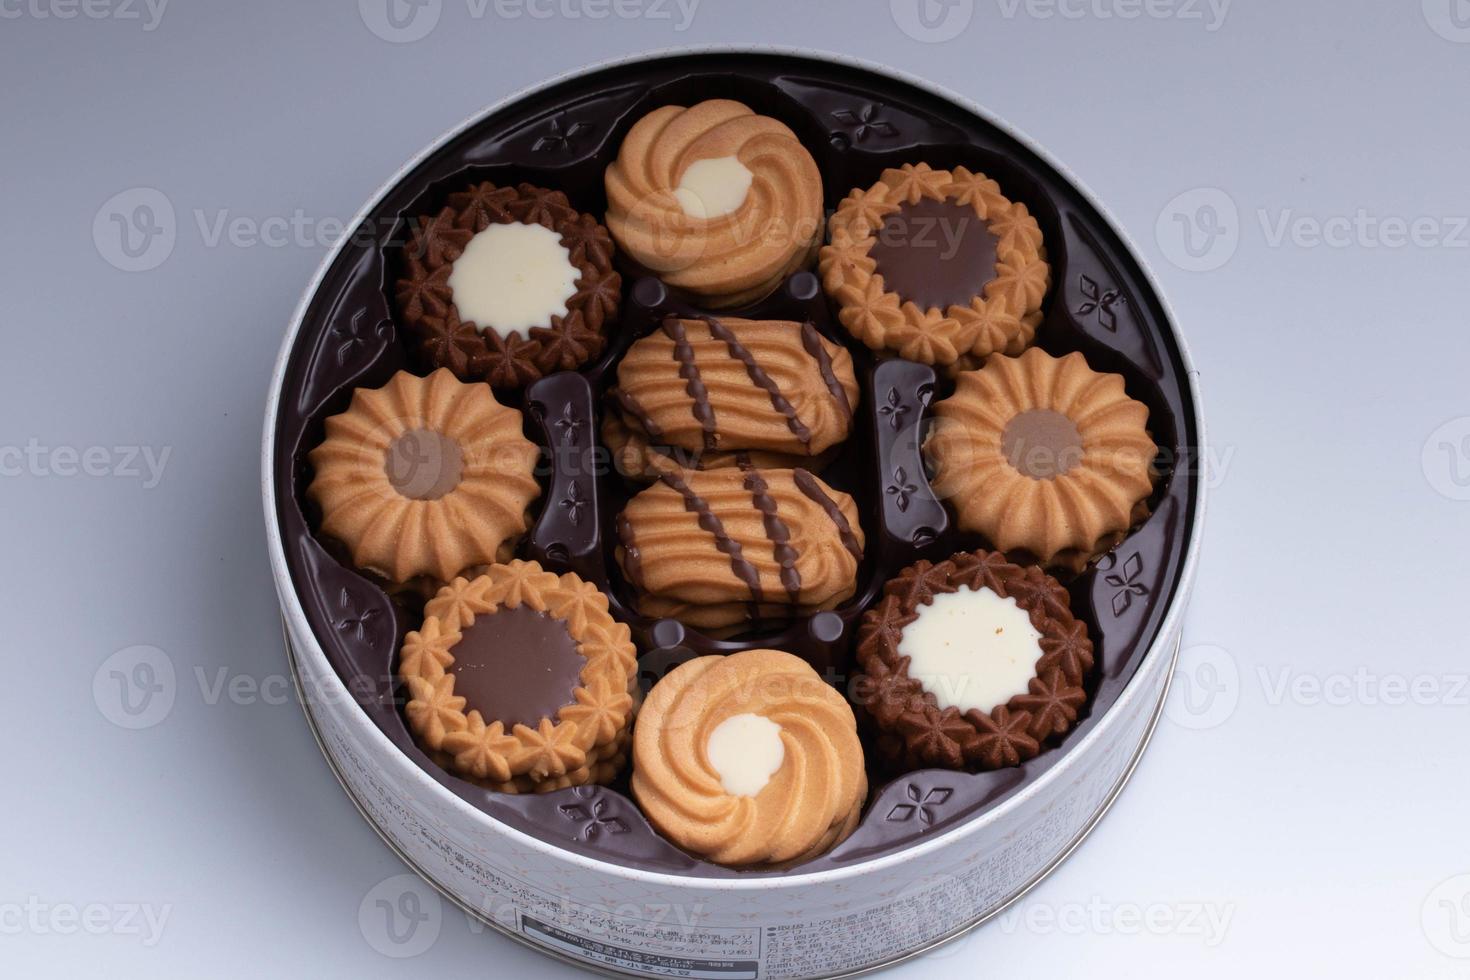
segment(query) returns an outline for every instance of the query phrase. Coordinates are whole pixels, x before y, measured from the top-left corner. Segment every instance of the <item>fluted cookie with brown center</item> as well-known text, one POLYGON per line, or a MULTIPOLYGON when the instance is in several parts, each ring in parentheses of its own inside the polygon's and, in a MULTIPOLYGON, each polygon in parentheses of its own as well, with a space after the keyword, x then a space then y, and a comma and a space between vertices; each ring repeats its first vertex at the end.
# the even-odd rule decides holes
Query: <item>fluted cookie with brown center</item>
POLYGON ((628 627, 611 618, 606 595, 571 572, 559 576, 531 561, 492 566, 476 579, 458 578, 427 604, 423 625, 404 639, 397 672, 407 689, 406 718, 417 741, 446 767, 465 778, 500 792, 539 792, 612 779, 623 761, 633 709, 637 662, 628 627))
POLYGON ((433 365, 446 367, 465 380, 483 379, 500 388, 517 389, 555 371, 575 369, 600 354, 605 346, 605 330, 621 306, 621 277, 613 269, 614 248, 607 230, 590 215, 577 213, 563 193, 524 183, 512 188, 485 182, 449 195, 447 207, 419 222, 404 255, 406 274, 397 282, 397 301, 401 317, 417 337, 421 352, 433 365))
POLYGON ((621 471, 632 478, 649 479, 673 466, 716 470, 743 461, 766 467, 819 466, 825 455, 849 437, 859 391, 849 351, 821 336, 812 324, 792 321, 669 317, 652 334, 635 342, 620 363, 603 425, 603 435, 621 471))
POLYGON ((830 243, 821 250, 819 266, 825 291, 839 306, 839 319, 853 335, 874 350, 888 349, 907 359, 944 366, 998 352, 1016 354, 1030 344, 1041 321, 1041 304, 1051 280, 1040 228, 1025 206, 1006 197, 994 180, 963 167, 938 171, 920 162, 886 170, 870 188, 853 190, 829 220, 830 243))
POLYGON ((693 295, 707 308, 729 308, 755 301, 775 290, 788 275, 811 263, 822 237, 823 207, 821 176, 811 155, 786 125, 733 100, 714 99, 688 107, 667 105, 650 112, 632 127, 604 176, 608 200, 607 226, 623 251, 643 271, 693 295))
POLYGON ((1093 664, 1093 649, 1085 624, 1071 613, 1067 590, 1037 567, 1012 564, 997 552, 975 551, 938 563, 920 561, 886 584, 883 599, 863 616, 856 654, 861 671, 852 688, 881 732, 877 747, 889 763, 904 768, 994 769, 1019 764, 1035 755, 1047 741, 1070 731, 1087 699, 1084 682, 1093 664))
POLYGON ((731 655, 699 657, 676 668, 654 687, 640 713, 634 732, 632 792, 648 820, 674 844, 719 864, 735 867, 780 867, 817 857, 847 837, 857 825, 867 788, 864 759, 851 706, 802 659, 777 650, 754 650, 731 655))
POLYGON ((1157 449, 1147 429, 1149 408, 1128 396, 1121 375, 1094 372, 1080 352, 1057 358, 1035 347, 1016 357, 991 357, 980 370, 959 373, 954 395, 935 403, 936 425, 924 448, 935 470, 934 489, 952 503, 962 529, 980 533, 998 550, 1052 567, 1076 571, 1117 544, 1131 527, 1146 516, 1157 449))
POLYGON ((486 385, 462 383, 444 368, 424 378, 400 371, 381 389, 357 388, 346 412, 325 419, 325 439, 307 456, 315 473, 306 493, 321 509, 320 533, 342 542, 355 565, 398 585, 428 578, 443 583, 472 567, 505 558, 527 527, 527 509, 541 492, 533 474, 539 451, 523 436, 521 412, 500 404, 486 385))
POLYGON ((705 630, 733 627, 749 621, 781 618, 834 607, 853 595, 865 541, 854 501, 805 469, 669 471, 631 500, 616 521, 619 545, 616 554, 626 579, 639 594, 638 609, 645 616, 670 617, 705 630))

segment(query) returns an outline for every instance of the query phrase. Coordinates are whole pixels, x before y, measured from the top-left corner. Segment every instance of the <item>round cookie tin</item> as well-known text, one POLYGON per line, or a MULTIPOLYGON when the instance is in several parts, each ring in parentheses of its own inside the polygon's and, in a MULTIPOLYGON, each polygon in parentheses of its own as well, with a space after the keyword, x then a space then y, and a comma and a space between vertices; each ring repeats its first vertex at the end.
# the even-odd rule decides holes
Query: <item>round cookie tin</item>
MULTIPOLYGON (((488 793, 443 772, 418 750, 402 725, 391 669, 402 613, 373 585, 333 559, 314 538, 300 504, 304 447, 319 439, 324 406, 340 406, 353 385, 380 385, 395 369, 391 274, 375 235, 347 237, 326 257, 294 316, 273 373, 265 418, 262 485, 271 563, 282 605, 288 656, 309 722, 335 775, 372 826, 409 865, 467 913, 523 943, 583 967, 638 977, 801 978, 840 976, 881 967, 953 938, 998 912, 1044 877, 1077 846, 1119 793, 1147 743, 1166 695, 1196 562, 1203 511, 1203 428, 1194 369, 1152 276, 1099 204, 1060 165, 977 106, 945 90, 878 65, 781 49, 719 47, 671 51, 594 66, 522 91, 460 125, 394 175, 351 226, 385 231, 466 171, 504 181, 526 176, 547 186, 594 181, 639 109, 694 96, 745 99, 759 111, 801 116, 798 135, 837 175, 828 196, 871 181, 875 168, 931 157, 936 167, 977 158, 1009 189, 1040 202, 1054 269, 1046 330, 1149 393, 1152 425, 1172 467, 1146 521, 1070 588, 1098 640, 1100 672, 1089 713, 1061 743, 1021 766, 976 774, 921 769, 876 786, 858 832, 827 855, 785 872, 734 872, 692 859, 655 835, 626 794, 594 785, 519 797, 488 793)), ((871 537, 877 581, 918 557, 936 557, 956 544, 939 506, 890 508, 878 495, 871 537)), ((599 368, 550 376, 526 393, 530 428, 591 420, 599 368)), ((870 372, 862 397, 913 417, 903 432, 915 432, 936 384, 932 369, 891 360, 870 372)), ((841 664, 828 653, 849 640, 855 617, 838 610, 758 643, 798 652, 841 683, 841 664)), ((532 555, 606 581, 599 542, 545 516, 532 526, 532 555)), ((659 622, 633 623, 644 659, 743 649, 659 622)), ((799 272, 760 307, 766 315, 833 323, 814 276, 799 272)), ((656 282, 628 285, 623 324, 684 311, 656 282)), ((907 450, 874 424, 875 455, 889 461, 907 450)), ((565 497, 571 477, 553 464, 546 502, 565 497)))

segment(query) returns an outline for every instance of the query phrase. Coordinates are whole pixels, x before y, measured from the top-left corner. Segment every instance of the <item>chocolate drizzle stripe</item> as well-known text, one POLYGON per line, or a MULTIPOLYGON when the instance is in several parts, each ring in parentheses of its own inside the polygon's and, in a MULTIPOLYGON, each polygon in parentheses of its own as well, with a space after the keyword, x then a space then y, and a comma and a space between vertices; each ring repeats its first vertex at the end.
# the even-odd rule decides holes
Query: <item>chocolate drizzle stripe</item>
POLYGON ((689 342, 684 324, 677 317, 668 317, 661 322, 662 331, 672 340, 674 347, 674 357, 679 366, 679 376, 686 381, 686 391, 692 400, 691 412, 702 428, 704 449, 709 452, 717 448, 717 439, 715 414, 709 398, 709 393, 701 378, 693 349, 689 342))
POLYGON ((793 481, 799 490, 810 499, 819 505, 837 528, 843 544, 856 561, 861 562, 863 551, 845 515, 810 472, 801 468, 793 470, 793 481))
POLYGON ((664 434, 661 428, 633 396, 618 388, 613 388, 610 394, 617 402, 623 413, 637 423, 651 439, 661 440, 664 434))
POLYGON ((733 574, 746 585, 751 594, 753 603, 761 603, 764 599, 758 570, 744 557, 741 544, 730 537, 723 524, 707 502, 701 497, 676 473, 665 473, 660 475, 659 480, 683 498, 685 510, 696 515, 699 527, 714 536, 717 549, 728 556, 733 574))
POLYGON ((835 375, 831 358, 823 343, 820 335, 811 321, 802 323, 801 331, 803 348, 815 360, 825 384, 846 421, 852 421, 854 412, 846 391, 835 375))
POLYGON ((798 550, 790 544, 790 530, 779 515, 777 501, 769 494, 769 486, 758 469, 741 467, 745 471, 744 486, 751 493, 754 506, 761 514, 766 535, 772 546, 773 557, 780 569, 780 578, 792 606, 798 604, 802 581, 800 572, 796 565, 799 555, 798 550))
POLYGON ((616 531, 624 551, 623 568, 631 585, 640 592, 645 591, 642 570, 641 554, 636 542, 632 526, 625 513, 620 513, 616 522, 616 531))
POLYGON ((712 337, 725 343, 732 357, 742 362, 752 383, 767 392, 774 409, 785 417, 787 427, 804 446, 811 446, 811 431, 800 419, 795 408, 781 392, 777 384, 757 362, 752 354, 726 326, 715 317, 703 317, 712 337))

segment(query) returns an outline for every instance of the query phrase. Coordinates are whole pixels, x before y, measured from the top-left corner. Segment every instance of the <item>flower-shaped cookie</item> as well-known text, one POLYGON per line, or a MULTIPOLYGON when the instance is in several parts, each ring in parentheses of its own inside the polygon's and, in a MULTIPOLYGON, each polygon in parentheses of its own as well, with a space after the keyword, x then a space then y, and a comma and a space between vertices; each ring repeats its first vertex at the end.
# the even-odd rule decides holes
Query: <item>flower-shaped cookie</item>
POLYGON ((1082 683, 1094 662, 1085 624, 1071 613, 1066 590, 1035 566, 1014 565, 996 552, 976 551, 935 564, 920 560, 886 585, 882 599, 862 618, 856 655, 861 672, 853 689, 880 731, 879 747, 890 763, 907 770, 932 766, 955 769, 992 769, 1016 765, 1035 755, 1047 740, 1069 731, 1088 698, 1082 683))
POLYGON ((621 277, 612 269, 614 250, 608 231, 591 216, 574 210, 563 193, 524 184, 504 188, 486 182, 448 196, 448 205, 436 215, 419 220, 404 254, 405 276, 397 282, 397 303, 403 319, 417 337, 421 353, 432 365, 446 367, 465 380, 483 379, 500 388, 519 388, 555 371, 575 369, 602 353, 606 344, 605 331, 621 305, 621 277))
POLYGON ((997 352, 1018 353, 1030 343, 1041 320, 1041 304, 1051 281, 1040 228, 1023 203, 1010 201, 992 179, 959 166, 950 172, 919 163, 886 170, 870 188, 852 190, 829 220, 830 243, 821 250, 819 266, 825 292, 839 304, 839 319, 853 335, 874 350, 889 349, 910 360, 943 366, 997 352))
POLYGON ((400 371, 381 389, 356 389, 346 412, 325 419, 325 440, 308 454, 314 475, 306 493, 322 509, 320 532, 343 543, 355 565, 400 585, 423 575, 444 582, 471 567, 504 558, 527 526, 527 509, 541 492, 533 474, 539 450, 522 433, 521 412, 500 404, 486 385, 460 382, 449 370, 438 369, 425 379, 400 371))
POLYGON ((397 671, 407 690, 406 718, 415 737, 446 768, 492 789, 508 792, 543 791, 611 779, 621 763, 634 706, 632 694, 638 664, 628 628, 611 617, 606 596, 571 572, 559 576, 531 561, 494 565, 476 579, 457 578, 428 603, 421 629, 406 634, 397 671))
POLYGON ((641 118, 629 132, 604 177, 608 199, 607 226, 623 251, 642 269, 691 294, 707 308, 730 308, 752 302, 773 291, 789 274, 810 263, 822 238, 822 181, 813 158, 787 126, 732 100, 714 99, 689 107, 666 105, 641 118))
POLYGON ((935 470, 934 489, 952 503, 962 529, 981 533, 994 548, 1074 572, 1118 543, 1131 526, 1146 516, 1157 449, 1147 430, 1148 407, 1126 395, 1123 377, 1091 371, 1080 352, 1057 358, 1035 347, 1016 357, 992 356, 980 370, 959 373, 954 395, 935 404, 936 425, 924 449, 935 470))
POLYGON ((640 712, 634 733, 632 792, 649 821, 675 844, 719 864, 737 867, 786 866, 816 857, 846 838, 857 824, 867 788, 864 760, 851 707, 804 660, 778 650, 753 650, 725 656, 700 657, 678 667, 654 686, 640 712))

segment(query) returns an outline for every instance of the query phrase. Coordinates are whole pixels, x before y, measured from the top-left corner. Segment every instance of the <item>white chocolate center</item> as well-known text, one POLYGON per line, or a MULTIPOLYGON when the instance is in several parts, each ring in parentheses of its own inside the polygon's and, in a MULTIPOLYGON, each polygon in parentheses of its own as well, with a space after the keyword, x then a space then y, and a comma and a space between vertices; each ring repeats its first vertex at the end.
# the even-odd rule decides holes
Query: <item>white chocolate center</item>
POLYGON ((490 225, 470 240, 461 255, 454 262, 448 281, 460 319, 473 322, 482 332, 493 331, 502 337, 527 333, 532 327, 549 326, 553 316, 566 316, 568 300, 575 294, 578 269, 572 264, 568 249, 561 244, 559 234, 539 224, 511 223, 490 225))
POLYGON ((697 218, 716 218, 736 211, 744 202, 752 182, 753 174, 739 159, 733 156, 697 160, 686 168, 674 193, 684 214, 697 218))
POLYGON ((781 727, 766 717, 751 713, 741 713, 725 719, 711 733, 706 744, 706 756, 719 777, 725 792, 731 795, 752 797, 758 794, 784 762, 784 746, 780 737, 781 727))
POLYGON ((910 658, 908 673, 934 695, 940 708, 956 707, 962 712, 974 709, 987 713, 1019 694, 1025 694, 1042 653, 1039 634, 1027 614, 1012 598, 1004 598, 988 588, 972 589, 964 586, 958 592, 935 594, 932 603, 917 607, 917 620, 903 629, 898 652, 910 658))

